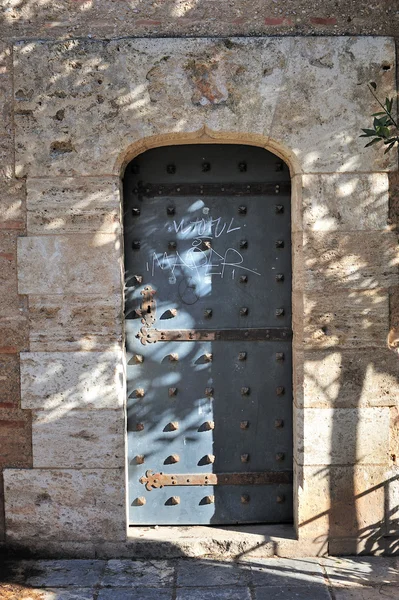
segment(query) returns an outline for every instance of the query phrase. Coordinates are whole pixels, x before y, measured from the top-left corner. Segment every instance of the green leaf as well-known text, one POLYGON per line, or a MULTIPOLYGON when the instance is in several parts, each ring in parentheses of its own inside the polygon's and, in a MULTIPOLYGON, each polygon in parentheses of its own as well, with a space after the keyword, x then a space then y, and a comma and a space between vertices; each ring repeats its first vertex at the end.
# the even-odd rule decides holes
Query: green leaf
POLYGON ((379 137, 376 138, 367 144, 366 143, 365 148, 369 147, 383 140, 379 137))
POLYGON ((375 135, 376 133, 377 132, 373 129, 362 129, 362 131, 367 135, 365 136, 375 135))
POLYGON ((377 88, 377 87, 376 83, 372 81, 373 82, 369 82, 369 84, 375 91, 377 88))
POLYGON ((373 114, 370 116, 376 117, 374 116, 379 116, 387 114, 384 112, 378 112, 373 114))
POLYGON ((392 143, 388 146, 384 152, 384 154, 387 154, 392 148, 395 144, 395 142, 392 143))
POLYGON ((393 99, 390 99, 386 98, 385 103, 386 108, 387 112, 391 113, 393 103, 393 99))

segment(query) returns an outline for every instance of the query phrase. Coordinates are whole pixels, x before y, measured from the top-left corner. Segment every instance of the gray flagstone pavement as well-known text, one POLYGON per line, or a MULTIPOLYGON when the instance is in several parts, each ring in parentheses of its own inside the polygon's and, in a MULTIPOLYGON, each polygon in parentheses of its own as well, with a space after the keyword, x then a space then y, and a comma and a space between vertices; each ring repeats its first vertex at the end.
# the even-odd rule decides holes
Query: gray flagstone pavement
POLYGON ((0 600, 271 600, 391 600, 399 600, 399 558, 389 557, 358 557, 354 558, 286 559, 281 558, 257 559, 243 559, 239 561, 207 559, 135 560, 128 559, 98 560, 34 560, 4 561, 0 566, 0 600))

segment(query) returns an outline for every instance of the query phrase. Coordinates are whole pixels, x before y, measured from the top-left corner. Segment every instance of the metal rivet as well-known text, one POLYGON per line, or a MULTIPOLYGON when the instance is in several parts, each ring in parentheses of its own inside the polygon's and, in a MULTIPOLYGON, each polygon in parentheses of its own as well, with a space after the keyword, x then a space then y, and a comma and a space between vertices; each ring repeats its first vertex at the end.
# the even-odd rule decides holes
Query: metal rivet
POLYGON ((284 241, 282 240, 277 240, 275 243, 275 247, 278 248, 284 248, 284 241))
POLYGON ((135 458, 136 465, 137 464, 144 464, 145 460, 145 459, 144 455, 137 455, 135 458))
POLYGON ((176 496, 174 496, 170 498, 166 501, 167 506, 168 505, 176 505, 180 504, 180 497, 176 496))
POLYGON ((204 318, 211 318, 213 313, 213 310, 208 308, 204 310, 204 318))
POLYGON ((204 361, 208 363, 211 362, 212 362, 213 358, 213 354, 211 353, 205 353, 204 356, 204 361))
POLYGON ((178 454, 172 454, 165 459, 165 464, 174 464, 179 462, 180 460, 180 458, 178 454))
POLYGON ((215 426, 215 425, 214 421, 206 421, 199 427, 200 431, 205 431, 214 430, 215 426))
POLYGON ((249 309, 246 307, 242 307, 240 310, 240 316, 247 316, 249 312, 249 309))
POLYGON ((283 428, 284 426, 284 421, 282 419, 278 419, 276 420, 275 421, 275 428, 283 428))
POLYGON ((132 243, 132 249, 135 250, 139 250, 141 246, 141 242, 138 240, 134 240, 132 243))
POLYGON ((284 280, 284 274, 280 273, 278 274, 276 274, 276 281, 279 282, 283 282, 284 280))
POLYGON ((238 360, 243 361, 245 361, 247 358, 247 352, 240 352, 238 356, 238 360))
POLYGON ((275 208, 275 212, 276 214, 280 214, 284 213, 284 206, 282 205, 276 205, 275 208))
POLYGON ((246 215, 247 213, 247 207, 243 205, 242 205, 238 207, 238 213, 241 215, 246 215))
POLYGON ((142 423, 137 423, 135 428, 137 432, 138 431, 143 431, 144 429, 144 424, 142 423))
POLYGON ((143 497, 138 497, 133 501, 133 505, 136 506, 144 506, 146 503, 146 499, 143 497))
POLYGON ((176 241, 169 241, 168 244, 168 249, 171 250, 176 250, 177 246, 177 245, 176 241))
POLYGON ((144 361, 144 357, 141 355, 136 354, 136 355, 133 356, 133 360, 135 364, 142 364, 144 361))
POLYGON ((172 362, 174 362, 178 361, 178 354, 176 353, 171 353, 169 356, 169 360, 172 362))
POLYGON ((203 464, 213 464, 215 461, 215 455, 211 454, 208 454, 203 457, 200 462, 203 464))
POLYGON ((244 430, 249 428, 249 421, 241 421, 240 423, 240 427, 243 431, 244 430))
POLYGON ((172 397, 177 395, 177 388, 171 387, 170 389, 169 387, 168 393, 169 397, 172 397))
POLYGON ((276 185, 275 188, 275 193, 278 194, 280 190, 280 186, 278 185, 276 185))
POLYGON ((242 494, 241 497, 241 503, 244 504, 248 504, 250 501, 250 496, 247 494, 242 494))
POLYGON ((280 386, 276 387, 276 394, 279 396, 284 395, 285 391, 285 390, 284 386, 280 386))
POLYGON ((280 452, 278 453, 277 453, 275 457, 277 462, 278 461, 280 462, 283 461, 285 458, 285 453, 281 452, 280 452))
POLYGON ((132 215, 135 216, 140 216, 141 211, 139 207, 133 207, 132 210, 132 215))
POLYGON ((171 422, 167 424, 165 428, 166 431, 174 431, 178 430, 179 426, 178 422, 171 422))
POLYGON ((140 170, 140 168, 139 164, 135 163, 133 163, 131 167, 131 172, 134 174, 139 174, 140 170))
POLYGON ((214 393, 214 388, 210 387, 207 387, 205 390, 205 395, 208 397, 212 397, 214 393))
POLYGON ((243 454, 241 454, 241 461, 242 463, 246 463, 249 462, 250 457, 249 454, 245 453, 243 454))
POLYGON ((276 360, 279 361, 283 361, 284 359, 284 353, 282 352, 277 352, 276 355, 276 360))
POLYGON ((248 281, 248 276, 246 275, 242 275, 241 277, 240 275, 239 282, 242 283, 247 283, 248 281))
POLYGON ((168 164, 166 168, 166 170, 168 174, 175 174, 176 172, 176 166, 173 164, 168 164))
POLYGON ((208 162, 203 162, 202 165, 202 172, 209 172, 211 169, 211 164, 208 162))
POLYGON ((285 312, 284 308, 279 308, 277 309, 276 309, 275 313, 276 317, 284 316, 285 312))
POLYGON ((168 216, 172 216, 175 215, 175 207, 173 206, 168 206, 167 209, 167 214, 168 216))
POLYGON ((143 388, 139 388, 135 390, 135 394, 136 398, 143 398, 145 395, 145 390, 143 388))
POLYGON ((281 495, 278 495, 276 499, 277 503, 279 503, 280 504, 285 502, 285 496, 283 494, 279 494, 281 495))
POLYGON ((244 249, 248 248, 248 241, 246 240, 240 240, 239 245, 240 249, 244 249))
POLYGON ((240 172, 246 172, 247 170, 247 163, 243 161, 238 164, 238 168, 240 172))
POLYGON ((278 172, 283 171, 283 168, 284 166, 282 162, 277 162, 275 165, 275 171, 278 172))
POLYGON ((215 496, 213 495, 208 495, 210 496, 206 496, 201 500, 200 504, 214 504, 215 500, 215 496))
POLYGON ((241 390, 241 395, 249 395, 250 393, 250 388, 248 387, 242 387, 241 390))
POLYGON ((141 275, 134 275, 134 277, 133 278, 136 284, 142 284, 143 280, 143 276, 141 275))

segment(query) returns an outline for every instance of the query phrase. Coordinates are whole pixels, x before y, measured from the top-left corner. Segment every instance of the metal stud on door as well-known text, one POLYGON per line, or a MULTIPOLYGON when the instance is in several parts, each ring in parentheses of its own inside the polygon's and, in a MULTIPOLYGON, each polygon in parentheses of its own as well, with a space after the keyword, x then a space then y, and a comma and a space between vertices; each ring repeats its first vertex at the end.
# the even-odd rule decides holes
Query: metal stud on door
POLYGON ((127 169, 124 182, 125 213, 126 329, 128 395, 127 404, 130 523, 135 524, 218 524, 291 522, 292 514, 291 252, 290 245, 290 179, 287 167, 273 155, 260 148, 246 146, 194 145, 159 148, 137 157, 127 169))

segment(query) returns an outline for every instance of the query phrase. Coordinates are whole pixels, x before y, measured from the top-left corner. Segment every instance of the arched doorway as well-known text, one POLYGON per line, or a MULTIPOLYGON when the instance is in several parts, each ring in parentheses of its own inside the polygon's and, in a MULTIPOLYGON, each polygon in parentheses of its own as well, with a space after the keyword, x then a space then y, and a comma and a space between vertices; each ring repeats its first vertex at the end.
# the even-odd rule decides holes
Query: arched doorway
POLYGON ((141 154, 127 166, 124 181, 125 220, 126 318, 129 499, 130 524, 218 524, 291 522, 292 518, 292 416, 290 179, 287 165, 265 149, 246 145, 194 144, 157 148, 141 154))

